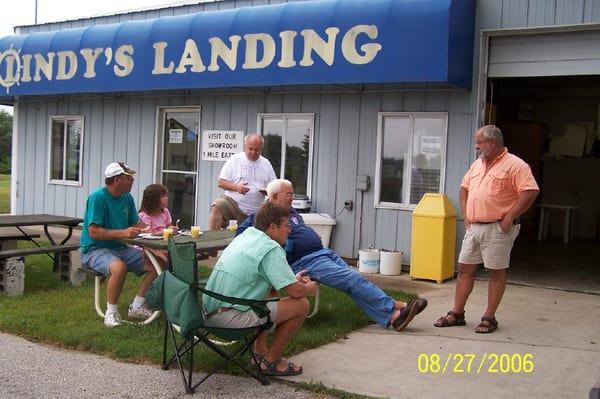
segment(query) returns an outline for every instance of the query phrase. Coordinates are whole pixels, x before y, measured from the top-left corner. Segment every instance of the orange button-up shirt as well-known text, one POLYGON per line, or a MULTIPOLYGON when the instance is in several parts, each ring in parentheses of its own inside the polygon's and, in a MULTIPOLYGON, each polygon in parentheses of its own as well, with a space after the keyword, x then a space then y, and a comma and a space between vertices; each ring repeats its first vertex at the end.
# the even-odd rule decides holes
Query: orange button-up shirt
POLYGON ((515 204, 520 193, 527 190, 540 190, 528 164, 505 149, 502 153, 487 166, 481 159, 477 159, 471 166, 463 178, 460 186, 468 191, 466 210, 466 217, 472 222, 492 222, 501 220, 515 204))

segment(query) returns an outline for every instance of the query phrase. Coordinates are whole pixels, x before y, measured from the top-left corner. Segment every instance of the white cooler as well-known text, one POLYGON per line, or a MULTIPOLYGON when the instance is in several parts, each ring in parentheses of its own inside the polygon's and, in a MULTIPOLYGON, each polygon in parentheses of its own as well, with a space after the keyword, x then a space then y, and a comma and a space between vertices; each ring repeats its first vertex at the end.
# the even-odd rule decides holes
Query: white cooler
POLYGON ((307 225, 314 229, 321 239, 324 247, 329 247, 330 238, 333 227, 336 223, 335 219, 330 216, 326 214, 320 213, 301 213, 301 215, 306 225, 307 225))

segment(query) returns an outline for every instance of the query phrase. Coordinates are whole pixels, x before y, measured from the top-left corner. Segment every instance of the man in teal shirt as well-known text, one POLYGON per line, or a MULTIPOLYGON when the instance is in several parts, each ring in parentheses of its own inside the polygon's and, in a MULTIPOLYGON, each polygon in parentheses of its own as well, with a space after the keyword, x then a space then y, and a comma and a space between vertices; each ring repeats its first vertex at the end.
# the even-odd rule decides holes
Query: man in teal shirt
MULTIPOLYGON (((250 227, 227 247, 219 259, 207 283, 206 289, 226 296, 248 299, 266 299, 272 287, 277 291, 284 290, 289 296, 268 304, 271 319, 274 323, 271 346, 266 345, 268 332, 263 332, 257 339, 254 347, 255 357, 261 362, 260 367, 265 375, 296 375, 302 373, 302 368, 280 357, 285 347, 302 325, 308 313, 309 305, 306 296, 316 294, 316 284, 301 272, 295 275, 289 266, 282 246, 288 238, 290 227, 288 210, 271 203, 265 203, 259 208, 254 220, 254 227, 250 227)), ((248 306, 234 305, 220 301, 205 294, 203 298, 203 310, 207 326, 234 328, 242 328, 260 325, 263 321, 248 306)))
POLYGON ((128 317, 135 318, 147 318, 153 313, 144 306, 146 292, 152 281, 156 278, 157 274, 153 266, 144 260, 142 253, 139 249, 128 247, 119 241, 123 238, 131 238, 137 236, 145 225, 139 221, 138 214, 132 197, 130 193, 134 180, 133 176, 136 172, 121 162, 113 162, 105 168, 105 187, 100 188, 91 193, 87 200, 82 232, 80 241, 83 265, 95 271, 108 276, 107 287, 107 308, 105 313, 104 324, 108 327, 120 326, 122 321, 118 309, 118 302, 128 271, 141 275, 146 272, 136 296, 128 310, 128 317))

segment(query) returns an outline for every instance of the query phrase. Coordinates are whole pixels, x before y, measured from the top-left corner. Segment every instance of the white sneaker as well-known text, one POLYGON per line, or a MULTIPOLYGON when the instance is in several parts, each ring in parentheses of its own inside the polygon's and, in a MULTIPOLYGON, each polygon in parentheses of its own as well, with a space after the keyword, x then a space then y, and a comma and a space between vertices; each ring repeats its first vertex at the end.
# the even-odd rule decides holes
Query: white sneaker
POLYGON ((153 312, 145 306, 133 307, 134 306, 130 304, 128 312, 128 317, 131 318, 142 319, 146 319, 152 316, 153 312))
POLYGON ((106 313, 104 318, 104 322, 105 326, 111 328, 119 326, 122 324, 122 320, 120 315, 117 311, 113 313, 106 313))

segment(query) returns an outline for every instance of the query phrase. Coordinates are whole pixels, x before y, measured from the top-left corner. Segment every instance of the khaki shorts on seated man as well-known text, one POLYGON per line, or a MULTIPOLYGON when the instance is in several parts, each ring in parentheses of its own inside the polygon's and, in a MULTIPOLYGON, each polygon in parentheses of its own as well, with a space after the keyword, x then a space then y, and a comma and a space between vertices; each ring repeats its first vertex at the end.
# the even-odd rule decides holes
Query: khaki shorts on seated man
POLYGON ((277 177, 270 162, 261 155, 264 144, 264 138, 259 134, 251 134, 244 137, 244 151, 236 154, 229 158, 223 166, 218 179, 218 187, 224 190, 224 195, 215 200, 211 205, 209 216, 209 230, 215 230, 227 227, 230 220, 235 220, 240 224, 246 219, 248 215, 255 212, 264 201, 266 193, 265 189, 267 184, 277 177))
MULTIPOLYGON (((273 286, 277 291, 282 290, 289 295, 275 302, 269 302, 270 318, 274 323, 271 331, 261 333, 255 342, 254 351, 264 374, 281 376, 301 374, 302 368, 281 357, 284 349, 302 325, 307 315, 309 307, 307 296, 316 294, 316 284, 302 273, 294 274, 287 262, 285 252, 282 246, 287 240, 290 230, 288 210, 267 202, 259 208, 254 220, 254 227, 250 227, 242 234, 236 237, 224 251, 214 268, 206 285, 206 289, 226 296, 259 300, 267 298, 273 286), (273 335, 270 347, 267 342, 269 332, 273 335)), ((220 301, 205 294, 203 298, 203 310, 205 317, 205 325, 213 327, 240 328, 252 327, 265 323, 248 306, 234 305, 220 301)))
POLYGON ((239 223, 247 218, 247 215, 241 210, 236 202, 232 198, 225 195, 222 195, 215 200, 211 205, 211 207, 215 207, 221 215, 220 217, 221 221, 220 223, 220 227, 223 228, 227 227, 230 220, 235 220, 239 223))

